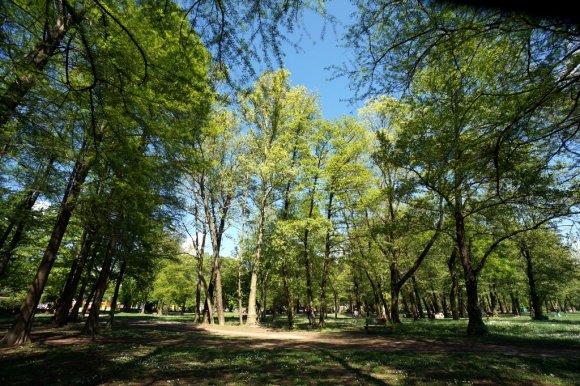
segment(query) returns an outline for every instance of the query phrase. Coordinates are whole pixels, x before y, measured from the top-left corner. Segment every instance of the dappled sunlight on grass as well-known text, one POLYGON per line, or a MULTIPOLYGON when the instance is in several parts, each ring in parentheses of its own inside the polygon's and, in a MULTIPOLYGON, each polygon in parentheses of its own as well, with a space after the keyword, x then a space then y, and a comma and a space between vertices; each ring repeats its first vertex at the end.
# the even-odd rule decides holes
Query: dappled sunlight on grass
MULTIPOLYGON (((512 384, 561 385, 574 384, 578 377, 578 362, 580 355, 543 355, 532 352, 514 353, 514 347, 547 341, 553 346, 568 347, 568 352, 578 346, 577 338, 580 327, 580 318, 543 322, 534 322, 520 318, 491 318, 487 323, 492 333, 490 338, 474 341, 482 348, 461 351, 471 341, 464 337, 466 321, 439 320, 435 321, 406 321, 393 332, 378 330, 366 335, 361 326, 323 330, 321 336, 328 340, 324 344, 315 340, 287 341, 267 338, 258 339, 208 334, 204 329, 194 325, 186 314, 185 322, 177 316, 153 317, 149 316, 119 315, 114 328, 103 328, 103 336, 93 340, 80 338, 72 344, 63 345, 49 339, 22 347, 0 348, 0 384, 23 385, 45 383, 60 385, 103 384, 290 384, 329 383, 410 385, 415 384, 512 384), (361 342, 361 346, 338 345, 341 337, 361 342), (372 346, 372 342, 381 342, 387 349, 372 346), (493 350, 485 350, 486 344, 493 344, 493 350), (518 345, 503 347, 502 342, 518 345), (363 339, 371 346, 362 346, 363 339), (434 349, 426 353, 425 347, 434 349)), ((41 322, 41 333, 46 335, 63 333, 41 322)), ((67 339, 73 339, 81 324, 66 327, 67 339)), ((537 349, 541 350, 545 344, 537 343, 537 349)), ((338 322, 348 324, 348 317, 338 322)))

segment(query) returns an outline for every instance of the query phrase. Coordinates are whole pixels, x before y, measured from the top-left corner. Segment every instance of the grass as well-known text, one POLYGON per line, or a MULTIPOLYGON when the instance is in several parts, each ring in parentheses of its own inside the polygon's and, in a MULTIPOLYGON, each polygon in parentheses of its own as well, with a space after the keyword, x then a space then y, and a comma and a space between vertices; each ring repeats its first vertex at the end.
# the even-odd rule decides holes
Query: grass
MULTIPOLYGON (((119 313, 115 329, 104 328, 102 337, 96 340, 78 340, 68 344, 57 345, 40 339, 32 345, 0 349, 0 385, 52 384, 57 385, 140 384, 240 384, 393 384, 397 385, 450 384, 569 385, 580 384, 580 350, 574 355, 548 356, 539 354, 513 355, 509 347, 537 347, 539 351, 549 347, 571 350, 580 349, 580 314, 567 314, 561 318, 545 322, 533 322, 524 317, 516 318, 511 317, 493 318, 487 322, 492 336, 475 340, 476 344, 506 346, 506 353, 500 350, 461 352, 424 352, 420 350, 378 351, 356 348, 335 348, 331 346, 274 344, 267 347, 254 340, 209 335, 191 328, 191 315, 161 317, 119 313), (156 321, 176 322, 170 324, 156 321)), ((435 320, 403 323, 393 334, 388 330, 375 329, 369 338, 395 343, 410 340, 430 340, 442 346, 450 342, 463 342, 468 345, 474 341, 463 337, 466 321, 435 320)), ((362 320, 357 327, 352 319, 343 317, 336 320, 331 319, 322 331, 325 336, 349 335, 366 339, 370 336, 362 331, 362 320)), ((57 334, 74 337, 82 325, 73 325, 63 329, 51 329, 49 316, 39 315, 35 324, 47 338, 57 334)), ((297 329, 306 329, 306 320, 301 314, 297 321, 297 329)), ((7 328, 10 319, 0 319, 0 328, 7 328)), ((228 315, 228 323, 237 324, 236 315, 228 315)), ((277 322, 268 321, 274 326, 277 322)))

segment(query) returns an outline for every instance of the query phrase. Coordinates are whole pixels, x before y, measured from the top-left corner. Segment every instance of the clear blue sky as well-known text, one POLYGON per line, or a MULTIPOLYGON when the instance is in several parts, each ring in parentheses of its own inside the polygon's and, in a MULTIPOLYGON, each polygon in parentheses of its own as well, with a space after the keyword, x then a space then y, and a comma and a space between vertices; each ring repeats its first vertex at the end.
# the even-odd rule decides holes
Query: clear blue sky
POLYGON ((322 114, 327 119, 339 118, 343 115, 355 115, 357 110, 361 106, 353 106, 346 101, 352 97, 347 78, 340 78, 329 80, 332 76, 332 72, 326 68, 335 65, 340 65, 350 59, 352 55, 348 49, 340 46, 344 45, 342 38, 346 24, 348 24, 354 9, 351 3, 345 0, 336 0, 326 4, 328 13, 338 19, 338 23, 332 25, 327 22, 325 29, 323 19, 318 15, 307 10, 304 21, 305 30, 299 30, 289 36, 289 40, 298 43, 301 49, 298 53, 290 44, 283 47, 285 68, 291 72, 291 81, 293 85, 302 85, 319 95, 322 114))

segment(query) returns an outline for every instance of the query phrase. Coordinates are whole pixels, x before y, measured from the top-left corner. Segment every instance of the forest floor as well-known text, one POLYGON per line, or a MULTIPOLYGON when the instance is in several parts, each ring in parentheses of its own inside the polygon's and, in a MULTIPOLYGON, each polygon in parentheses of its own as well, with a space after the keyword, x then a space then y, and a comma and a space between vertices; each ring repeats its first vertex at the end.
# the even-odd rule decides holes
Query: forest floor
MULTIPOLYGON (((106 384, 110 385, 211 384, 241 385, 250 384, 377 384, 381 385, 448 384, 569 385, 580 384, 580 314, 570 315, 547 322, 532 322, 527 318, 492 318, 487 322, 491 333, 490 337, 473 339, 464 336, 465 321, 407 321, 394 332, 384 328, 374 328, 368 333, 362 328, 363 322, 346 318, 330 321, 325 329, 307 329, 303 320, 297 320, 298 330, 267 327, 254 328, 229 324, 225 326, 194 325, 188 317, 154 317, 123 315, 116 318, 114 328, 104 327, 101 335, 93 338, 80 335, 81 323, 58 329, 52 327, 48 317, 39 317, 32 337, 33 343, 24 347, 0 347, 0 385, 54 384, 106 384)), ((8 327, 9 321, 0 320, 1 331, 8 327)))

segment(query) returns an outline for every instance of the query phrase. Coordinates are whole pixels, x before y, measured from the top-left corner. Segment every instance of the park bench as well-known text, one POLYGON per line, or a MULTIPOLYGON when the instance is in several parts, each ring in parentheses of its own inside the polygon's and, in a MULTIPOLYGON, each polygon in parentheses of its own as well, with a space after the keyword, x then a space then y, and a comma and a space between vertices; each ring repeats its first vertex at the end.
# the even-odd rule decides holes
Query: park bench
POLYGON ((365 331, 369 332, 369 328, 373 326, 384 327, 386 327, 386 323, 387 321, 385 317, 378 317, 380 316, 370 314, 366 316, 365 321, 365 325, 364 327, 365 331))

